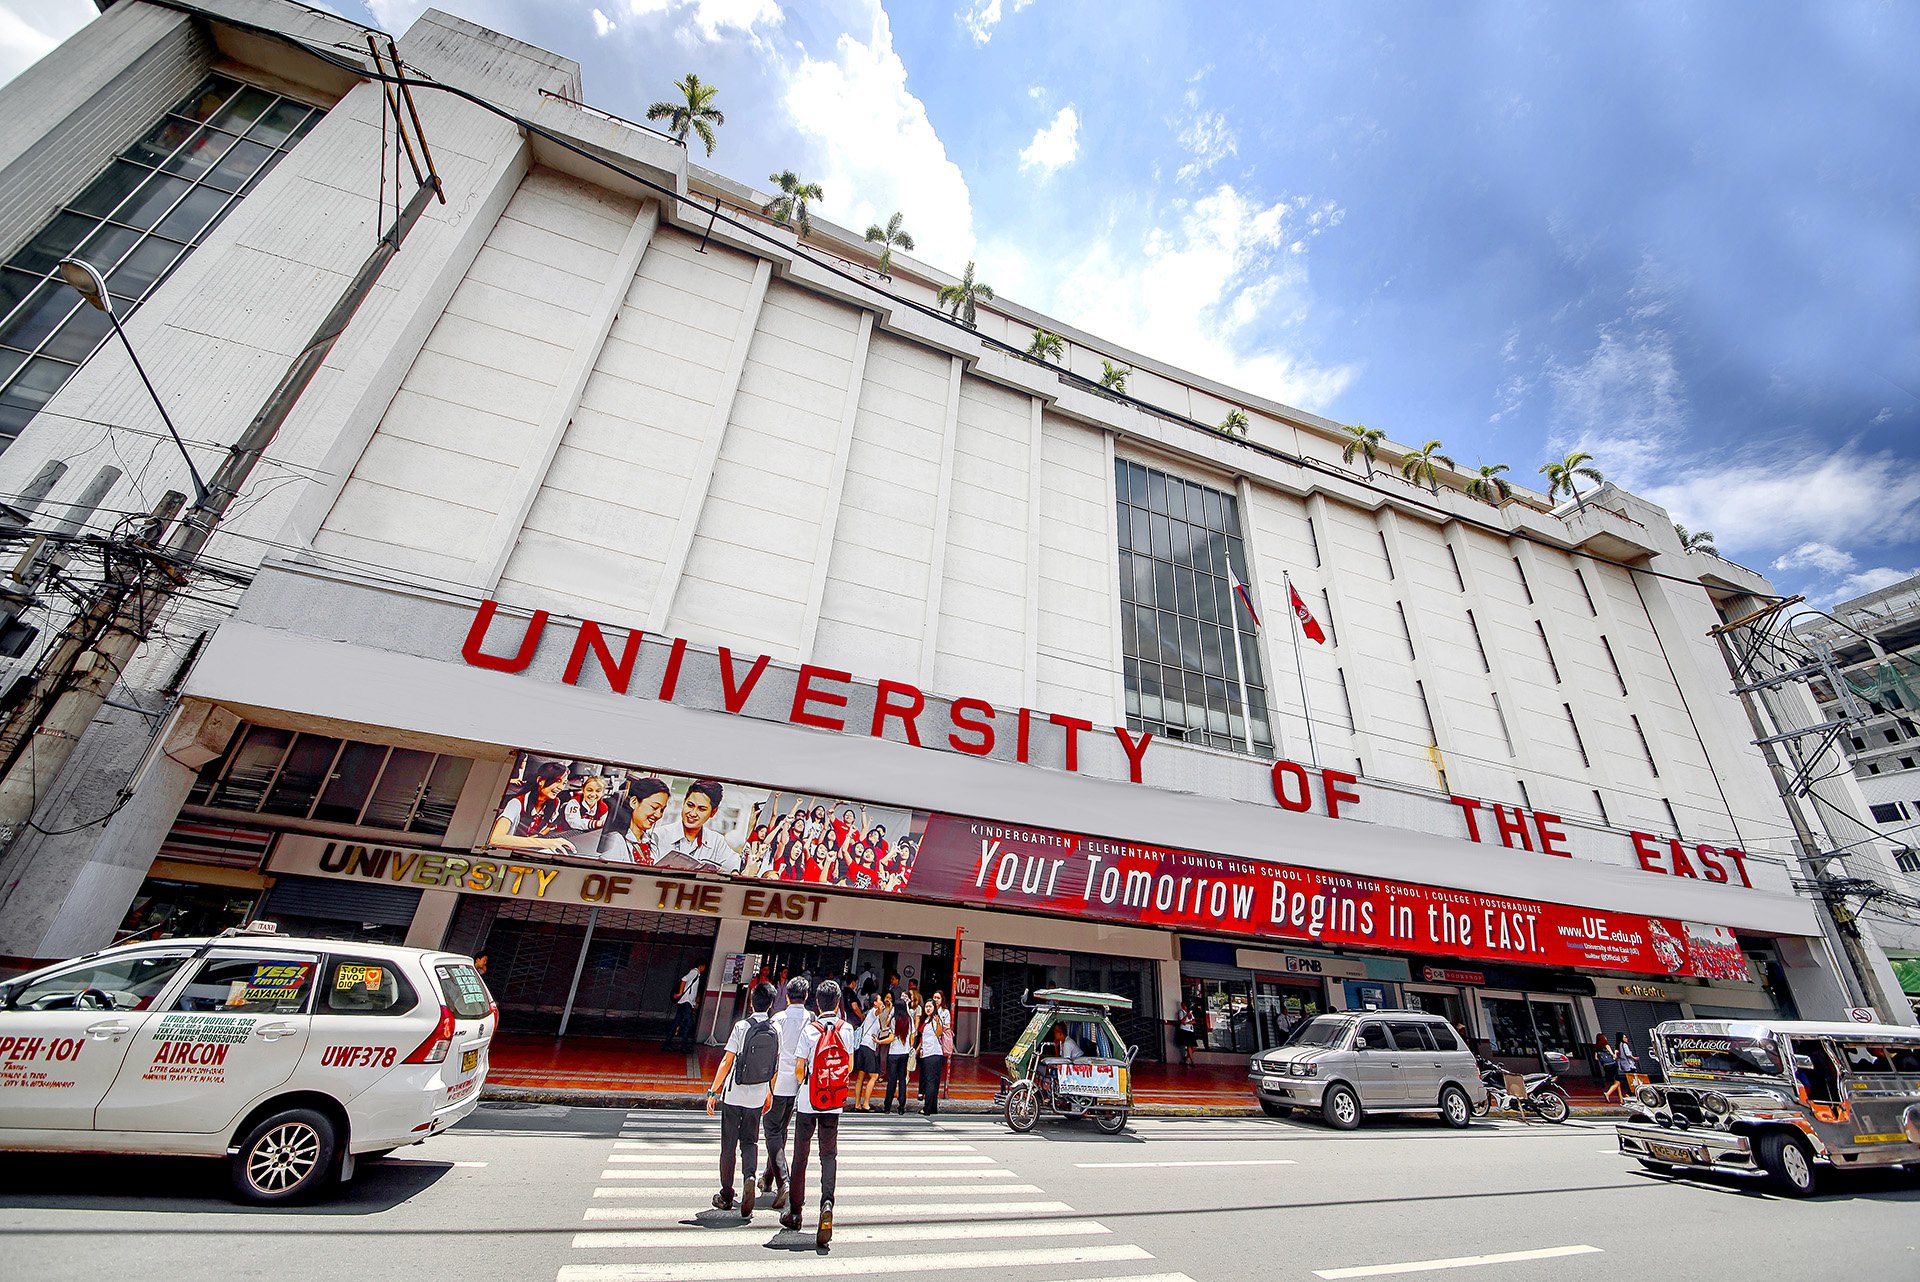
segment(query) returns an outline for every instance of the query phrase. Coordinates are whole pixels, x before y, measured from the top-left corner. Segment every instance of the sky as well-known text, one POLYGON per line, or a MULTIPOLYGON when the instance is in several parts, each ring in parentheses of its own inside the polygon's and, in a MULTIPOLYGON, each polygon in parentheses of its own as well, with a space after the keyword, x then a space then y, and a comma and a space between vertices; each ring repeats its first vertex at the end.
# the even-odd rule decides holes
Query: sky
MULTIPOLYGON (((589 103, 637 119, 688 70, 715 84, 726 119, 709 167, 763 190, 787 167, 825 188, 820 214, 859 231, 899 210, 924 262, 957 274, 970 258, 999 293, 1126 347, 1416 447, 1436 438, 1462 464, 1505 463, 1528 485, 1544 461, 1584 449, 1605 475, 1715 535, 1722 553, 1826 604, 1920 573, 1920 158, 1920 5, 1889 2, 1557 3, 1077 3, 1049 0, 440 0, 439 7, 579 61, 589 103)), ((0 0, 0 81, 12 76, 93 14, 91 0, 0 0)), ((398 34, 427 6, 417 0, 333 0, 330 7, 398 34)))

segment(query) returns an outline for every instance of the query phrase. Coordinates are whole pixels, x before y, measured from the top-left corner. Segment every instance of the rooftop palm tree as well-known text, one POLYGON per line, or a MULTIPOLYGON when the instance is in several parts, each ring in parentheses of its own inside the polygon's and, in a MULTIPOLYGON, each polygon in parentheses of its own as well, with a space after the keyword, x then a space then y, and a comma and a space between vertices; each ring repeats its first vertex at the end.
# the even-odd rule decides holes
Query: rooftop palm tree
POLYGON ((1064 341, 1061 336, 1043 328, 1035 328, 1026 355, 1042 360, 1064 360, 1064 341))
POLYGON ((1698 551, 1717 556, 1718 552, 1714 534, 1709 531, 1690 531, 1683 525, 1675 523, 1674 528, 1681 542, 1682 550, 1689 553, 1698 551))
POLYGON ((1508 464, 1483 465, 1478 466, 1476 478, 1468 484, 1466 491, 1468 495, 1498 507, 1511 497, 1512 485, 1499 474, 1508 470, 1508 464))
POLYGON ((1124 394, 1126 390, 1126 380, 1132 371, 1129 367, 1116 366, 1109 361, 1102 359, 1103 372, 1099 380, 1100 387, 1116 392, 1124 394))
POLYGON ((961 280, 955 284, 942 287, 938 294, 938 304, 942 309, 951 308, 955 319, 970 329, 977 325, 976 302, 993 300, 995 291, 989 284, 974 281, 975 262, 969 259, 961 280))
POLYGON ((704 144, 707 156, 711 156, 715 148, 714 127, 724 125, 724 114, 711 105, 717 88, 701 81, 695 73, 689 72, 683 80, 674 82, 684 97, 682 101, 666 100, 656 102, 647 109, 646 118, 651 121, 667 120, 669 131, 685 146, 689 132, 695 133, 704 144))
POLYGON ((1438 452, 1442 443, 1437 439, 1429 441, 1421 451, 1406 454, 1402 460, 1400 470, 1402 477, 1417 484, 1425 482, 1433 493, 1438 491, 1436 463, 1452 468, 1456 466, 1454 459, 1438 452))
POLYGON ((1216 430, 1225 435, 1237 435, 1242 438, 1246 437, 1249 426, 1249 418, 1242 410, 1235 408, 1229 411, 1216 430))
POLYGON ((791 169, 770 175, 770 181, 774 183, 782 194, 762 207, 762 211, 783 225, 795 227, 799 238, 804 242, 810 235, 809 203, 824 198, 820 184, 803 182, 791 169))
POLYGON ((1371 477, 1372 465, 1376 458, 1378 444, 1384 439, 1384 430, 1371 428, 1360 425, 1344 425, 1342 429, 1353 437, 1343 449, 1343 461, 1350 465, 1356 453, 1362 454, 1365 462, 1367 475, 1371 477))
POLYGON ((889 276, 892 252, 896 248, 912 253, 915 247, 913 237, 902 227, 903 215, 897 210, 884 226, 876 223, 867 228, 865 236, 867 242, 881 244, 882 250, 879 266, 882 276, 889 276))
POLYGON ((1549 478, 1548 500, 1552 500, 1562 493, 1573 499, 1577 505, 1582 501, 1575 482, 1580 479, 1586 479, 1598 484, 1605 480, 1599 470, 1591 465, 1592 456, 1584 452, 1572 452, 1560 463, 1549 463, 1540 467, 1540 472, 1549 478))

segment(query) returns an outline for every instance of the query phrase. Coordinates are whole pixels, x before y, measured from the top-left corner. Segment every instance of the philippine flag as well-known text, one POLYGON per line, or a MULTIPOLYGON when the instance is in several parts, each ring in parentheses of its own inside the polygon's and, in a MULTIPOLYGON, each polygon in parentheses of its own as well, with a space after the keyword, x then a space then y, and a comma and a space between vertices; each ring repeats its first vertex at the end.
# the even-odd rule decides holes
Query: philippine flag
POLYGON ((1296 587, 1289 583, 1291 607, 1305 635, 1316 643, 1324 644, 1327 638, 1325 632, 1306 606, 1296 587))

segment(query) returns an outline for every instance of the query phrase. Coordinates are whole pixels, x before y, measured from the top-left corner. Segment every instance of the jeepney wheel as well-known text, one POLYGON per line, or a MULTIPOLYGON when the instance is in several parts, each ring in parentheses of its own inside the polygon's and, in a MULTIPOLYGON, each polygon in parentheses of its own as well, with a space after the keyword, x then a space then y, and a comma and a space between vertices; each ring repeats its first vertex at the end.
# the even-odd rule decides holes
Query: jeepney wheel
POLYGON ((1039 1117, 1040 1107, 1037 1091, 1032 1081, 1021 1081, 1013 1084, 1008 1090, 1003 1107, 1005 1122, 1015 1133, 1024 1133, 1033 1129, 1039 1117))
POLYGON ((1473 1107, 1465 1092, 1455 1086, 1449 1086, 1442 1091, 1439 1101, 1440 1118, 1449 1126, 1457 1129, 1469 1126, 1473 1116, 1473 1107))
POLYGON ((1815 1190, 1814 1162, 1811 1150, 1804 1140, 1791 1132, 1771 1131, 1760 1136, 1755 1147, 1758 1163, 1765 1171, 1774 1190, 1787 1196, 1798 1197, 1810 1196, 1815 1190))
POLYGON ((1289 1106, 1276 1104, 1263 1099, 1259 1102, 1261 1110, 1267 1117, 1277 1119, 1284 1119, 1291 1116, 1294 1110, 1289 1106))
POLYGON ((1323 1095, 1322 1110, 1324 1120, 1335 1129, 1346 1130, 1357 1130, 1362 1118, 1361 1106, 1357 1096, 1351 1088, 1343 1084, 1330 1086, 1323 1095))
POLYGON ((1119 1134, 1127 1124, 1128 1114, 1126 1110, 1095 1113, 1091 1118, 1102 1133, 1110 1135, 1119 1134))

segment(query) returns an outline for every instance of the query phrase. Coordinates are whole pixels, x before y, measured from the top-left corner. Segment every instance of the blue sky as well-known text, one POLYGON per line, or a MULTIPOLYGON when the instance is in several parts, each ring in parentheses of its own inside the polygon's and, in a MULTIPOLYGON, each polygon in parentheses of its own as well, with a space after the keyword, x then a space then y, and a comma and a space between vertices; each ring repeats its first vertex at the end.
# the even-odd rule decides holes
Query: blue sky
MULTIPOLYGON (((1723 552, 1823 601, 1920 570, 1920 75, 1920 8, 1904 3, 1532 4, 1219 3, 1207 6, 1020 0, 945 0, 885 7, 871 0, 441 0, 441 7, 580 60, 590 102, 635 118, 689 68, 716 84, 728 118, 712 166, 764 189, 768 172, 790 166, 827 188, 822 214, 857 227, 901 209, 926 261, 956 272, 970 256, 1000 292, 1123 344, 1415 445, 1436 437, 1463 463, 1508 462, 1519 479, 1571 447, 1590 449, 1603 471, 1718 536, 1723 552)), ((0 0, 0 77, 90 14, 88 0, 0 0)), ((416 0, 335 0, 334 8, 399 33, 425 7, 416 0)))

